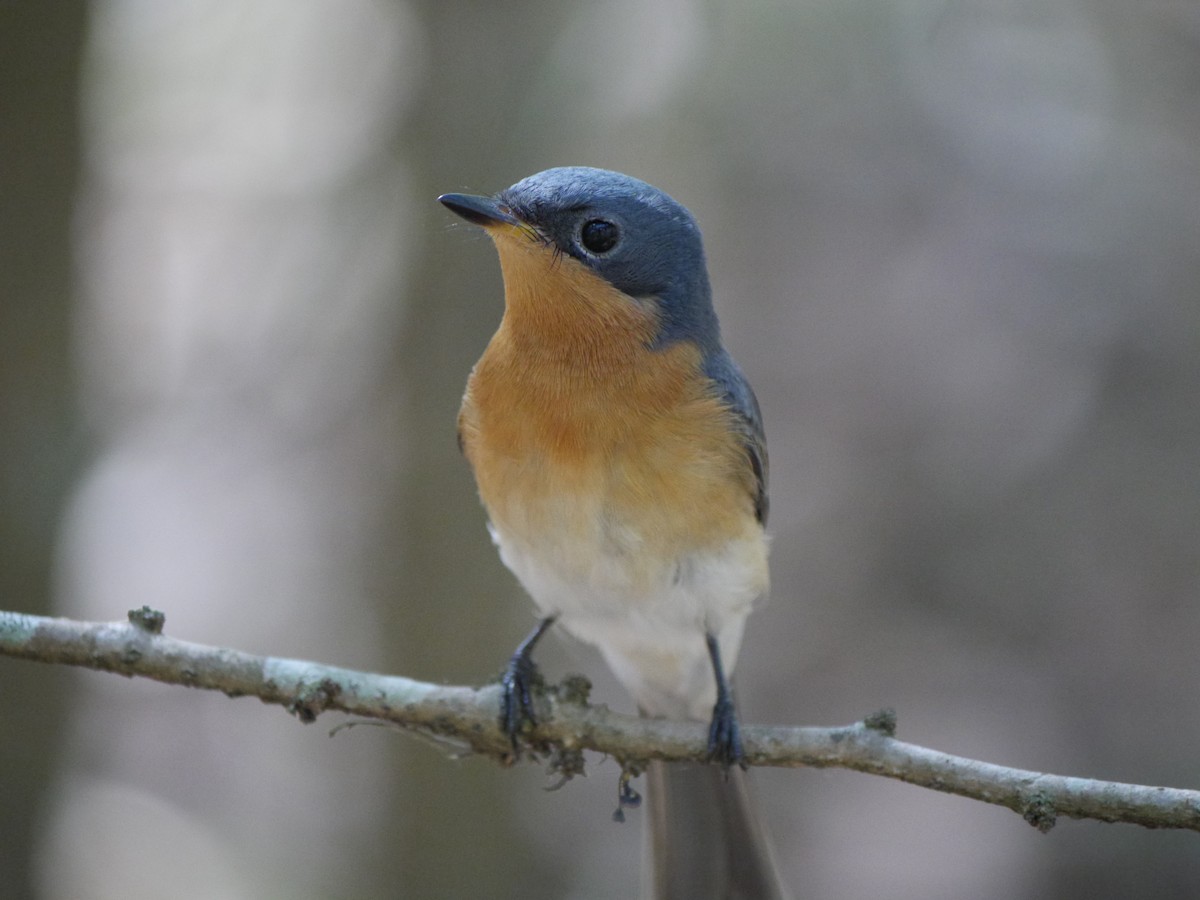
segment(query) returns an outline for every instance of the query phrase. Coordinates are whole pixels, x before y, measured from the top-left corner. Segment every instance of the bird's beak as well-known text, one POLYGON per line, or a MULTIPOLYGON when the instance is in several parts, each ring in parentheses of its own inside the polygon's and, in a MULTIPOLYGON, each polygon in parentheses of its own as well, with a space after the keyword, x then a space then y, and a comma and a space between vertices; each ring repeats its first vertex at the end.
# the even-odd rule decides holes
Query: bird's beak
POLYGON ((453 193, 438 196, 438 201, 452 211, 472 223, 487 228, 502 225, 525 227, 523 223, 513 215, 509 209, 492 198, 483 196, 453 193))

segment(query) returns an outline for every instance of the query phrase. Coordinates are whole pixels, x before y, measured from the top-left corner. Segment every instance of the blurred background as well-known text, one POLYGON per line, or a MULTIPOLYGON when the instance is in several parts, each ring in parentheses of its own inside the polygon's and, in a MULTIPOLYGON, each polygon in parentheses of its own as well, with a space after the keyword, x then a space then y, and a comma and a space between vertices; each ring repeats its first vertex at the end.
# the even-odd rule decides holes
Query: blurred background
MULTIPOLYGON (((1002 764, 1103 779, 1192 787, 1200 783, 1200 547, 1200 15, 1191 1, 1036 0, 905 2, 587 2, 98 0, 92 4, 0 5, 0 607, 110 621, 145 603, 162 610, 175 637, 450 683, 489 680, 533 621, 531 607, 492 549, 453 427, 464 378, 501 316, 501 280, 491 245, 433 201, 443 191, 493 192, 552 164, 618 168, 663 187, 702 222, 725 340, 759 391, 772 457, 773 598, 750 620, 738 673, 743 718, 752 723, 843 724, 891 704, 904 739, 1002 764)), ((613 825, 617 767, 606 761, 556 793, 535 765, 507 771, 381 727, 328 735, 334 716, 307 727, 256 702, 0 659, 0 894, 7 898, 630 897, 638 882, 640 819, 613 825)), ((1043 836, 1008 811, 851 772, 758 772, 784 868, 802 898, 1194 897, 1200 874, 1197 836, 1065 820, 1043 836)), ((584 670, 610 706, 629 706, 592 652, 551 640, 541 658, 550 676, 584 670)))

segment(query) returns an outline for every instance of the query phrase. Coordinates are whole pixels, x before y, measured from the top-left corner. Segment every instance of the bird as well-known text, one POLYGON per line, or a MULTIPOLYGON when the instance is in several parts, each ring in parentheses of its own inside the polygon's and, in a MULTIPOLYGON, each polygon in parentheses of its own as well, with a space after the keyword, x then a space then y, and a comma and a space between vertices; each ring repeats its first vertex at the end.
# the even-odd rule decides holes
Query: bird
POLYGON ((653 898, 784 897, 774 856, 743 769, 745 752, 730 682, 749 612, 768 592, 768 455, 759 404, 746 377, 722 343, 699 225, 683 204, 642 180, 611 170, 571 165, 538 172, 491 196, 449 193, 437 198, 446 208, 487 233, 497 250, 504 284, 504 311, 498 328, 470 373, 457 422, 459 445, 471 467, 498 554, 534 601, 540 622, 514 653, 502 678, 501 723, 516 746, 521 729, 535 718, 530 687, 536 672, 532 650, 552 626, 597 649, 644 716, 708 722, 708 764, 651 763, 647 771, 649 864, 643 875, 644 892, 653 898))

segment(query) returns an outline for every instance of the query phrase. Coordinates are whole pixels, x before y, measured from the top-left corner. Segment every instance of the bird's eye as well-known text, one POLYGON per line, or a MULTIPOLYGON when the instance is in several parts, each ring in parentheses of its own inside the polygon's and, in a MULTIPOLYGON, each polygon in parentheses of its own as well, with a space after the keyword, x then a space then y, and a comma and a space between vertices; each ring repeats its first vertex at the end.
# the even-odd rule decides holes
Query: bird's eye
POLYGON ((580 232, 580 239, 584 248, 593 253, 598 254, 606 253, 617 244, 619 237, 619 229, 614 223, 600 219, 592 219, 584 223, 580 232))

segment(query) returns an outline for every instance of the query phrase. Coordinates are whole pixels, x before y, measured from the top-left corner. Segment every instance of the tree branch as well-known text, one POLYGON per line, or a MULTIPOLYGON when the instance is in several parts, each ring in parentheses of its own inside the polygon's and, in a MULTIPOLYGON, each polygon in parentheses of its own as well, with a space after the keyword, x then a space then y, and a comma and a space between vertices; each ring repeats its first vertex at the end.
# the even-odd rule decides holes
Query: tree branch
MULTIPOLYGON (((499 690, 495 684, 479 688, 434 685, 400 677, 366 673, 298 660, 265 657, 178 640, 162 635, 163 615, 145 607, 129 613, 129 622, 95 623, 0 612, 0 656, 79 666, 241 696, 255 696, 266 703, 281 705, 307 723, 328 709, 391 723, 447 740, 503 762, 513 763, 510 744, 498 726, 499 690)), ((852 725, 831 728, 746 726, 743 731, 748 764, 759 766, 848 768, 1007 807, 1044 832, 1053 827, 1057 816, 1200 831, 1200 791, 1116 783, 1015 769, 955 756, 894 739, 895 715, 887 710, 852 725)), ((630 770, 650 759, 703 761, 706 750, 706 729, 702 724, 634 718, 587 704, 587 681, 575 676, 539 694, 539 721, 526 736, 532 752, 548 756, 565 776, 580 772, 582 749, 612 755, 630 770)))

